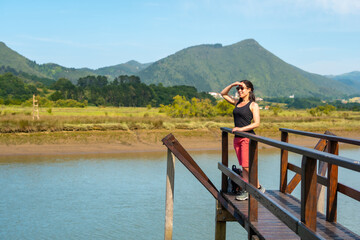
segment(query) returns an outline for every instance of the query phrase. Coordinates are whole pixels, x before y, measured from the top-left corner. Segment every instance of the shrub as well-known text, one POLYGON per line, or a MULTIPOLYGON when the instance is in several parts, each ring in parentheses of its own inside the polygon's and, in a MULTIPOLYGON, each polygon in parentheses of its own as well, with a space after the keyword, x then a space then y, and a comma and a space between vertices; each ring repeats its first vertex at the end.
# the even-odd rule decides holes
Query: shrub
POLYGON ((324 106, 320 106, 313 108, 309 109, 308 112, 311 116, 322 116, 322 114, 329 115, 330 115, 330 113, 336 110, 336 107, 331 105, 328 105, 328 104, 324 106))
POLYGON ((232 116, 233 111, 234 107, 231 103, 230 105, 226 100, 222 100, 218 102, 215 108, 216 108, 217 114, 221 116, 232 116))
POLYGON ((54 106, 57 107, 77 107, 84 108, 87 104, 87 102, 83 101, 85 102, 79 102, 75 100, 71 99, 63 100, 61 99, 56 101, 54 106))
POLYGON ((163 106, 165 105, 160 105, 160 111, 158 112, 165 112, 168 116, 175 117, 209 117, 216 116, 216 110, 209 99, 204 99, 200 100, 196 98, 191 98, 191 102, 187 101, 185 97, 177 95, 173 99, 173 103, 169 105, 163 106))
MULTIPOLYGON (((37 97, 39 107, 52 107, 54 104, 54 102, 44 97, 41 97, 37 96, 36 99, 37 97)), ((33 98, 31 98, 22 103, 22 106, 25 107, 29 107, 33 106, 33 98)))
POLYGON ((282 113, 282 108, 278 105, 274 105, 276 106, 272 106, 271 109, 273 111, 273 115, 276 116, 278 116, 281 111, 282 113))

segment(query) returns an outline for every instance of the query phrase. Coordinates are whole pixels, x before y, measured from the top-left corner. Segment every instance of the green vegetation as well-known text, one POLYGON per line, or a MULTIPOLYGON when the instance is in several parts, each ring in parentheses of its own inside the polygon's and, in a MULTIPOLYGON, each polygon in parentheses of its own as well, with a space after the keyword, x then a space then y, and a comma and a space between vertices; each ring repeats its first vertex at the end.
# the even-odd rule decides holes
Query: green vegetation
POLYGON ((155 85, 154 84, 148 85, 141 83, 139 77, 135 76, 122 75, 116 78, 111 82, 104 76, 88 76, 79 79, 76 86, 69 80, 65 78, 61 78, 52 84, 48 88, 42 84, 25 83, 21 78, 10 73, 0 75, 0 104, 22 104, 29 107, 32 103, 32 94, 40 94, 39 103, 41 107, 84 107, 88 105, 103 106, 158 106, 161 104, 169 104, 173 101, 173 97, 179 94, 188 98, 209 99, 210 103, 215 103, 215 99, 210 95, 206 93, 199 93, 194 87, 186 86, 179 86, 165 87, 161 84, 155 85))
POLYGON ((183 117, 205 117, 226 116, 232 116, 233 109, 234 107, 230 104, 223 100, 218 101, 216 105, 214 106, 209 99, 200 100, 193 97, 190 102, 184 97, 178 95, 172 99, 175 100, 170 104, 165 106, 163 105, 160 106, 160 112, 165 112, 169 116, 176 118, 183 117))
MULTIPOLYGON (((162 108, 148 107, 95 107, 75 108, 43 107, 39 108, 40 120, 32 120, 32 107, 10 106, 0 105, 0 144, 27 144, 86 143, 107 142, 112 143, 129 144, 140 141, 145 142, 149 141, 158 143, 165 135, 171 132, 184 137, 200 137, 206 139, 212 138, 219 139, 220 133, 219 127, 233 127, 233 117, 226 114, 209 117, 194 116, 188 117, 172 117, 161 111, 162 108)), ((261 110, 261 125, 256 131, 257 135, 279 138, 279 127, 323 133, 326 129, 342 136, 350 134, 355 135, 360 133, 360 112, 346 111, 331 111, 327 114, 314 116, 307 110, 283 110, 276 115, 270 110, 261 110)), ((232 106, 221 101, 214 110, 221 109, 226 112, 225 106, 232 106)), ((188 102, 183 98, 177 97, 175 101, 188 102)), ((195 105, 200 103, 196 101, 195 105)), ((194 104, 191 100, 189 103, 194 104)))
POLYGON ((334 111, 335 111, 336 108, 334 106, 330 105, 326 105, 324 106, 319 106, 315 108, 309 109, 308 112, 313 116, 322 116, 323 114, 328 115, 329 115, 334 111))
POLYGON ((360 111, 360 104, 356 102, 349 103, 343 103, 342 101, 338 100, 328 101, 324 101, 319 98, 293 98, 283 97, 281 98, 264 98, 264 101, 260 103, 263 106, 267 105, 271 105, 273 110, 275 108, 273 107, 278 107, 286 109, 304 109, 317 108, 317 107, 330 105, 332 106, 334 110, 338 110, 345 111, 347 110, 352 111, 360 111))
POLYGON ((64 78, 68 79, 74 83, 80 78, 90 75, 102 75, 110 77, 112 79, 120 75, 133 75, 150 65, 148 64, 142 64, 135 61, 130 61, 126 63, 94 70, 87 68, 76 69, 74 68, 67 68, 54 63, 38 64, 34 61, 28 59, 9 48, 2 42, 0 42, 0 74, 10 72, 17 76, 20 76, 21 78, 35 82, 43 82, 43 84, 48 85, 49 81, 54 81, 60 78, 64 78), (7 71, 4 71, 5 67, 7 71))
POLYGON ((166 106, 162 105, 161 107, 161 111, 165 112, 168 116, 175 117, 213 117, 217 115, 217 114, 209 99, 201 100, 194 98, 191 99, 191 102, 187 101, 185 97, 182 97, 178 95, 174 97, 174 100, 172 104, 166 106))
POLYGON ((9 67, 10 67, 18 71, 26 72, 26 73, 40 77, 46 77, 45 75, 33 68, 33 66, 31 66, 35 63, 31 61, 9 48, 2 42, 0 42, 0 66, 9 67))
POLYGON ((142 64, 136 61, 133 60, 131 61, 113 66, 100 68, 94 71, 96 74, 101 75, 110 76, 111 78, 115 78, 121 75, 133 75, 144 69, 150 65, 152 63, 146 64, 142 64))
POLYGON ((292 94, 298 97, 316 97, 334 99, 353 94, 359 94, 360 88, 359 81, 353 80, 359 73, 343 76, 339 81, 315 74, 308 73, 286 63, 265 49, 252 39, 248 39, 229 46, 223 46, 219 44, 209 45, 211 44, 190 47, 151 64, 142 64, 135 61, 130 61, 126 63, 94 70, 86 68, 79 69, 71 68, 66 68, 56 64, 39 64, 24 57, 7 47, 4 43, 0 42, 0 74, 10 72, 22 79, 27 83, 40 83, 48 87, 51 85, 51 81, 55 81, 61 78, 65 78, 76 84, 79 78, 83 78, 87 76, 106 76, 110 81, 121 75, 136 75, 140 77, 143 83, 150 85, 157 85, 161 83, 165 86, 183 85, 192 86, 201 91, 219 91, 232 82, 244 79, 249 79, 254 83, 256 96, 267 97, 287 97, 292 94))
POLYGON ((6 73, 8 74, 0 75, 0 104, 20 104, 24 101, 32 97, 32 95, 37 93, 37 90, 35 86, 30 84, 25 84, 22 80, 15 76, 10 73, 6 73))
POLYGON ((193 86, 202 91, 219 91, 232 82, 247 79, 253 82, 256 96, 267 97, 287 97, 291 95, 298 97, 309 97, 334 98, 343 96, 355 92, 354 89, 348 88, 344 84, 320 75, 308 73, 289 64, 283 61, 265 49, 254 40, 248 39, 235 44, 223 47, 219 44, 211 45, 203 45, 187 48, 154 63, 147 68, 138 73, 144 83, 162 83, 166 86, 170 86, 176 84, 181 84, 193 86))
POLYGON ((54 80, 49 78, 39 77, 38 76, 26 73, 27 72, 18 71, 10 67, 0 66, 0 74, 11 73, 16 76, 22 80, 26 83, 29 83, 34 84, 40 87, 48 87, 52 85, 55 81, 54 80))
MULTIPOLYGON (((32 107, 8 106, 1 105, 0 110, 0 132, 5 133, 18 132, 61 131, 124 130, 122 131, 146 129, 148 130, 155 129, 165 129, 169 130, 178 129, 216 129, 220 127, 233 127, 233 120, 232 116, 219 116, 205 117, 179 114, 179 117, 172 117, 163 112, 162 108, 134 107, 96 107, 74 108, 40 108, 40 120, 32 121, 32 107)), ((324 131, 327 129, 331 129, 335 131, 360 131, 360 112, 344 111, 332 111, 322 114, 318 114, 314 115, 307 110, 283 110, 276 115, 270 110, 261 110, 261 126, 256 132, 277 133, 279 127, 292 128, 311 131, 324 131)), ((181 97, 176 97, 174 102, 186 105, 190 103, 181 97)), ((195 105, 201 103, 197 100, 195 105)))
POLYGON ((335 76, 327 76, 330 78, 336 80, 345 84, 350 88, 360 90, 360 71, 356 71, 348 73, 347 73, 335 76))

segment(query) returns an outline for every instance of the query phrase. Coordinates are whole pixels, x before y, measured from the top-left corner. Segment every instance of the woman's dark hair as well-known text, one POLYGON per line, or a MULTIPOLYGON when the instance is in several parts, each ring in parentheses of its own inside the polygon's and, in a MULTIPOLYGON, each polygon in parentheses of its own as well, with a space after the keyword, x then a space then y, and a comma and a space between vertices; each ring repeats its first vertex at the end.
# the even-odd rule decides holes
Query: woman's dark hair
MULTIPOLYGON (((251 102, 255 102, 256 100, 254 92, 254 88, 252 83, 250 82, 252 81, 247 80, 243 80, 239 82, 241 82, 244 83, 246 87, 250 89, 249 95, 249 99, 251 102)), ((242 102, 242 99, 240 98, 239 102, 242 102)))

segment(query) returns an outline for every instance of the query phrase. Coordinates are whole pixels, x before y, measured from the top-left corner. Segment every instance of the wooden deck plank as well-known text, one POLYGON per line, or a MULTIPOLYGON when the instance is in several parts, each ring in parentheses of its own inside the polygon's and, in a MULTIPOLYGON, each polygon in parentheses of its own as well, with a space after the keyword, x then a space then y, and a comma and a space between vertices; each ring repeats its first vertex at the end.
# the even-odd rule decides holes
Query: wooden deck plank
MULTIPOLYGON (((266 239, 301 239, 283 223, 264 207, 259 203, 258 214, 258 222, 251 222, 250 224, 260 236, 266 239)), ((360 239, 360 236, 350 231, 340 224, 326 221, 326 216, 318 212, 317 215, 317 232, 326 239, 360 239)), ((301 207, 300 201, 291 195, 282 193, 276 190, 267 190, 265 194, 274 200, 280 205, 286 209, 297 218, 300 219, 301 207)), ((248 201, 236 201, 234 195, 224 194, 224 196, 236 209, 246 222, 248 218, 248 201)))
MULTIPOLYGON (((326 221, 326 216, 318 211, 317 216, 317 231, 320 235, 326 239, 360 239, 360 236, 352 232, 340 224, 326 221)), ((282 193, 279 191, 271 190, 267 192, 268 196, 280 203, 283 206, 292 214, 296 217, 300 219, 300 200, 291 195, 282 193)))
MULTIPOLYGON (((300 239, 295 233, 288 229, 288 227, 278 219, 270 212, 260 204, 258 206, 258 221, 250 223, 254 228, 258 234, 262 237, 266 239, 300 239)), ((245 221, 248 217, 248 201, 239 201, 235 200, 235 196, 228 194, 224 194, 224 196, 236 209, 240 211, 245 221)))

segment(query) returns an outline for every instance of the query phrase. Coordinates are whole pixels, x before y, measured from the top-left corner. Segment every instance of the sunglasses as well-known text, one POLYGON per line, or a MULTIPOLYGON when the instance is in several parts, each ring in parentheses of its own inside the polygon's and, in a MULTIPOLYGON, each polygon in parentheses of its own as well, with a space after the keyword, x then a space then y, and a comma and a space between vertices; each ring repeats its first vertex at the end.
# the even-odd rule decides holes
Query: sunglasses
POLYGON ((244 87, 241 85, 237 86, 236 89, 237 91, 242 90, 244 90, 244 87))

